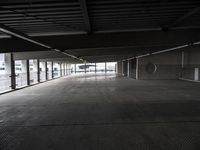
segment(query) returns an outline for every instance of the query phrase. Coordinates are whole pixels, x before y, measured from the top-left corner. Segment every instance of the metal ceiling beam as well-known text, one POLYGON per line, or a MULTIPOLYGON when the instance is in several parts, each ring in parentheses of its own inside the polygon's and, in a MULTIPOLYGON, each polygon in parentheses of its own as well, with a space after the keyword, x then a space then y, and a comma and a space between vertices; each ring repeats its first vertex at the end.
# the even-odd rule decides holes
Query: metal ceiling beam
POLYGON ((84 60, 68 53, 65 51, 54 48, 50 46, 37 41, 33 39, 27 35, 21 32, 16 30, 4 25, 5 24, 0 24, 0 31, 7 34, 21 39, 29 42, 40 46, 46 49, 54 51, 59 52, 65 55, 78 60, 82 61, 84 60))
POLYGON ((87 6, 86 0, 79 0, 80 6, 82 10, 84 20, 86 28, 87 33, 91 33, 92 31, 91 23, 89 17, 87 6))
POLYGON ((179 24, 188 18, 197 13, 200 11, 200 7, 197 7, 193 9, 182 16, 174 21, 174 22, 168 24, 163 26, 163 28, 162 26, 163 30, 167 30, 177 26, 179 24))
POLYGON ((182 22, 191 16, 195 14, 200 11, 200 7, 197 7, 193 9, 181 17, 176 20, 172 25, 173 26, 175 26, 181 22, 182 22))

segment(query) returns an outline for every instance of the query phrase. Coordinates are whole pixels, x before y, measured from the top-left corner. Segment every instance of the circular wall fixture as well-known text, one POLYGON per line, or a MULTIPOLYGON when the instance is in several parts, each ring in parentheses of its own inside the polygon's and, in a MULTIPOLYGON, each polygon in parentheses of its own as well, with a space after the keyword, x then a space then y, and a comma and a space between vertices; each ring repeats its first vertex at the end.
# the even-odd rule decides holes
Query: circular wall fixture
POLYGON ((153 63, 148 63, 145 68, 147 73, 152 74, 156 72, 157 70, 157 66, 153 63))

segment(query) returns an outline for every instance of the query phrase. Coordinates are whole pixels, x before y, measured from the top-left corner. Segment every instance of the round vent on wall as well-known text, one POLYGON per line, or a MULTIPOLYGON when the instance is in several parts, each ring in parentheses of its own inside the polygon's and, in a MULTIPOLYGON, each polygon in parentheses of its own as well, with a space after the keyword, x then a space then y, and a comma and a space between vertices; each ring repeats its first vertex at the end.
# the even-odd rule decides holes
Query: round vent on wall
POLYGON ((152 63, 148 63, 146 66, 146 72, 150 74, 152 74, 156 72, 157 68, 157 66, 156 65, 152 63))

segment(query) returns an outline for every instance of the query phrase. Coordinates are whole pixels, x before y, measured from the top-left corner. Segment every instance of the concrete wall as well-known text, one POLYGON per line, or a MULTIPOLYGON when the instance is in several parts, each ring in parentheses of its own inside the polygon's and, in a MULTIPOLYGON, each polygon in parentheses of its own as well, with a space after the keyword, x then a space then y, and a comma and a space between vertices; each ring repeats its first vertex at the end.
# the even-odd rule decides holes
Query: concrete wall
POLYGON ((179 79, 181 70, 181 52, 175 51, 171 52, 163 53, 162 54, 152 55, 144 57, 138 59, 138 79, 179 79), (155 64, 157 69, 156 70, 155 72, 151 73, 148 72, 148 67, 146 66, 150 63, 155 64))
POLYGON ((193 47, 192 47, 183 51, 182 56, 182 75, 181 77, 185 79, 194 80, 195 80, 195 68, 199 69, 198 70, 198 79, 196 80, 200 81, 200 70, 199 72, 200 68, 200 46, 195 46, 193 47))
POLYGON ((182 49, 177 51, 166 52, 164 53, 151 55, 138 58, 135 58, 127 61, 127 60, 121 61, 123 62, 118 63, 118 74, 132 78, 137 79, 180 79, 180 78, 184 79, 200 81, 200 46, 193 46, 186 49, 182 49))

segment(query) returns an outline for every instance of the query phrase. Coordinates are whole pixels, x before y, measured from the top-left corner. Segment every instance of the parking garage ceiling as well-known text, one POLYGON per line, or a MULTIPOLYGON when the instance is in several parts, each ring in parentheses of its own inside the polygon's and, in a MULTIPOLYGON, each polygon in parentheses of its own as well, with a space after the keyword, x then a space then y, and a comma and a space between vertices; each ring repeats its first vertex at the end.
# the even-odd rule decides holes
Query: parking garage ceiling
MULTIPOLYGON (((143 54, 147 52, 151 52, 199 41, 200 39, 200 0, 112 0, 28 0, 0 0, 0 24, 2 26, 27 36, 46 45, 47 45, 54 49, 58 49, 79 58, 90 61, 115 61, 126 58, 143 54)), ((1 52, 36 51, 43 51, 50 50, 35 44, 9 35, 2 32, 0 34, 1 52)))

